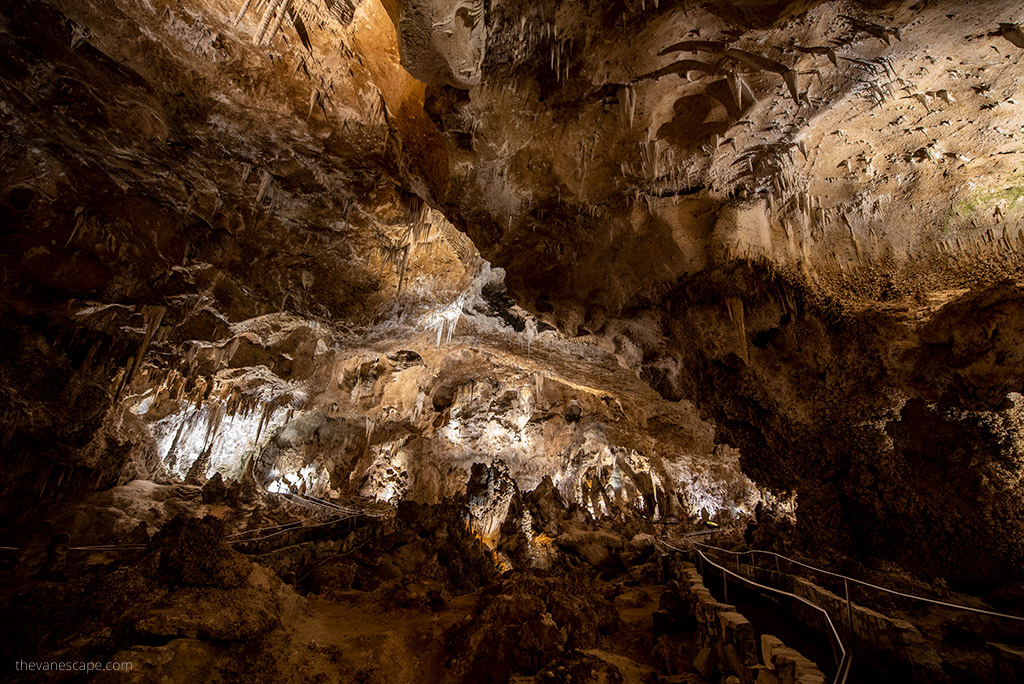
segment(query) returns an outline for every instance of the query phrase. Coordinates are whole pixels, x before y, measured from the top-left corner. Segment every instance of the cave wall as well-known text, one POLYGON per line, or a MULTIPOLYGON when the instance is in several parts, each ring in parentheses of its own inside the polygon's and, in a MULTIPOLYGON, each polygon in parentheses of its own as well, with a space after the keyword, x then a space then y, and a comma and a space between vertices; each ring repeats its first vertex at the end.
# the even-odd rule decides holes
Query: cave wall
POLYGON ((550 2, 308 1, 277 27, 263 8, 223 2, 32 2, 0 8, 2 167, 3 364, 5 496, 102 488, 135 476, 203 478, 218 472, 242 478, 261 453, 270 485, 315 463, 330 488, 363 493, 422 490, 426 499, 453 491, 474 462, 502 459, 525 486, 553 468, 580 505, 597 505, 636 454, 698 512, 695 481, 722 507, 750 477, 763 492, 797 496, 799 542, 811 553, 894 559, 920 572, 968 583, 1017 577, 1020 567, 1021 193, 1017 163, 1021 38, 1013 3, 919 2, 550 2), (399 371, 389 354, 415 349, 425 365, 399 371), (557 369, 554 395, 535 390, 540 366, 557 369), (519 432, 546 446, 533 461, 514 442, 519 432), (465 371, 471 346, 486 348, 485 371, 465 371), (436 474, 423 464, 442 455, 458 467, 436 474), (482 280, 483 257, 504 280, 482 280), (572 404, 584 418, 570 427, 563 412, 572 404), (238 439, 212 444, 227 424, 238 439), (399 452, 416 467, 394 468, 399 452))
POLYGON ((1014 5, 950 2, 703 3, 689 9, 669 3, 493 3, 488 9, 489 34, 481 84, 464 92, 435 82, 428 108, 454 150, 452 191, 437 200, 494 264, 507 269, 509 288, 520 304, 568 333, 592 336, 669 399, 692 399, 715 421, 718 439, 740 449, 745 472, 765 487, 796 492, 804 546, 897 560, 922 572, 968 583, 1013 577, 1020 566, 1019 437, 1015 427, 1021 367, 1018 351, 1022 238, 1014 157, 1020 126, 1014 94, 1022 74, 1014 5))

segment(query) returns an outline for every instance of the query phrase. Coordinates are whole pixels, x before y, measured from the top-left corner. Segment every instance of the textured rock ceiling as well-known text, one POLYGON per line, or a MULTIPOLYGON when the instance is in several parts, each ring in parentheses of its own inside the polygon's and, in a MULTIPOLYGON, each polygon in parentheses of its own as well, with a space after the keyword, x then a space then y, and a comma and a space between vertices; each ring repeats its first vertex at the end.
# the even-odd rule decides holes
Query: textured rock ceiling
POLYGON ((1024 321, 1020 84, 1024 75, 1020 7, 1013 2, 759 2, 334 0, 232 1, 33 0, 0 9, 0 162, 4 207, 2 372, 10 502, 49 488, 98 487, 167 471, 200 478, 218 469, 206 433, 185 468, 160 440, 198 421, 216 437, 225 414, 256 423, 251 448, 272 425, 279 462, 265 463, 267 480, 316 465, 338 482, 438 497, 460 482, 473 459, 502 455, 526 484, 555 472, 570 495, 586 500, 586 480, 626 470, 664 516, 682 505, 742 508, 753 490, 798 496, 798 543, 862 557, 883 557, 952 580, 993 580, 1018 575, 1024 544, 1021 440, 1024 321), (345 444, 343 464, 296 443, 345 444), (414 348, 427 370, 421 378, 394 359, 414 348), (461 410, 474 435, 450 440, 461 410), (386 460, 400 453, 419 464, 406 472, 386 460), (531 462, 520 443, 528 433, 542 459, 531 462), (580 408, 592 431, 562 418, 580 408), (464 386, 487 378, 491 384, 478 396, 464 386), (319 431, 344 422, 333 443, 319 431))

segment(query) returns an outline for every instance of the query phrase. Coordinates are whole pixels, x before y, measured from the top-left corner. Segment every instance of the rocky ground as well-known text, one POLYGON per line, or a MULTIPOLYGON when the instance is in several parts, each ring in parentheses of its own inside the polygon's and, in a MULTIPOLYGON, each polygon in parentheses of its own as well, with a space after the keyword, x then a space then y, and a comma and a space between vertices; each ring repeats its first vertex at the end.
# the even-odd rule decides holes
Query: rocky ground
MULTIPOLYGON (((709 618, 680 591, 687 538, 739 550, 785 537, 793 519, 766 512, 709 531, 713 523, 664 524, 638 511, 594 518, 584 505, 566 503, 549 477, 532 491, 520 491, 501 464, 475 465, 463 492, 433 505, 404 500, 394 507, 363 498, 323 501, 260 492, 251 478, 232 484, 213 477, 204 487, 139 481, 53 508, 18 552, 6 552, 2 566, 5 616, 2 638, 4 660, 131 662, 132 673, 99 673, 98 681, 202 681, 483 682, 691 683, 729 681, 741 674, 727 644, 738 637, 709 618)), ((916 604, 855 587, 856 609, 872 616, 885 647, 861 635, 854 681, 1000 682, 985 642, 1019 643, 1024 632, 999 620, 916 604)), ((723 594, 720 574, 705 563, 710 605, 749 616, 765 662, 770 663, 767 633, 811 654, 825 672, 834 672, 826 631, 802 605, 772 602, 735 584, 723 594)), ((847 571, 906 592, 986 609, 1020 610, 1019 585, 1007 585, 983 598, 954 594, 941 584, 927 585, 890 567, 864 567, 847 558, 838 564, 847 571)), ((831 578, 789 565, 773 582, 795 592, 793 581, 814 582, 842 593, 831 578)), ((39 676, 7 669, 12 681, 38 681, 39 676)))
POLYGON ((483 542, 466 495, 434 505, 403 503, 384 520, 354 519, 320 527, 314 540, 300 542, 295 530, 260 547, 231 543, 237 528, 278 524, 296 516, 272 495, 248 498, 239 486, 198 488, 138 482, 83 503, 55 522, 53 542, 29 547, 5 569, 4 600, 7 610, 3 638, 5 660, 108 660, 132 662, 132 675, 110 674, 108 680, 153 681, 168 679, 367 682, 480 681, 647 682, 703 681, 687 672, 697 648, 694 632, 680 629, 660 608, 664 589, 654 539, 658 527, 637 517, 615 526, 595 524, 580 506, 565 507, 549 480, 534 492, 515 495, 493 547, 483 542), (68 537, 88 538, 81 519, 92 517, 93 542, 136 544, 113 551, 68 550, 68 537), (104 516, 111 497, 119 499, 121 514, 138 523, 129 533, 124 520, 104 516), (659 657, 659 644, 671 644, 672 662, 659 657))

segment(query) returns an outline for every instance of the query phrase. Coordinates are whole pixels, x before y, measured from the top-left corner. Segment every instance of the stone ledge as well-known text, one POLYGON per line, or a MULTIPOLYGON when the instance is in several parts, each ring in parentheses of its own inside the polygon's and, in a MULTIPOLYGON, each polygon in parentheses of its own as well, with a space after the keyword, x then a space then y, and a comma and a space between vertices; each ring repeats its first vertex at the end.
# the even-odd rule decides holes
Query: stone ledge
POLYGON ((795 650, 785 646, 781 640, 772 635, 761 635, 759 655, 758 639, 751 623, 731 605, 717 602, 705 586, 697 569, 691 563, 678 561, 673 568, 678 581, 670 584, 681 602, 696 618, 702 649, 694 663, 694 669, 707 679, 712 676, 716 668, 725 676, 736 676, 742 684, 825 684, 826 678, 813 662, 795 650))

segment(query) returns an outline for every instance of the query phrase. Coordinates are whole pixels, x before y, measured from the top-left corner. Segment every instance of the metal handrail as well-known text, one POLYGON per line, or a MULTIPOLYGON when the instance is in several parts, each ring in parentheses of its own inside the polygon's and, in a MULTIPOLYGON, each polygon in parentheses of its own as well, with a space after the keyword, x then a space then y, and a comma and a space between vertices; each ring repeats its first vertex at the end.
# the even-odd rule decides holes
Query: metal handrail
POLYGON ((738 556, 759 554, 770 556, 787 561, 796 565, 834 577, 852 582, 867 587, 905 598, 916 600, 950 608, 1018 621, 1024 621, 1024 617, 991 611, 937 600, 905 593, 877 585, 868 582, 813 566, 790 558, 774 552, 757 549, 739 552, 697 542, 690 542, 694 545, 728 554, 738 556))
POLYGON ((244 536, 255 533, 288 528, 297 528, 303 526, 303 521, 292 521, 274 526, 270 526, 262 528, 254 528, 245 530, 225 536, 225 540, 232 544, 232 541, 244 536))
POLYGON ((380 518, 390 516, 391 511, 368 505, 357 505, 345 506, 308 495, 288 492, 276 494, 285 500, 290 502, 318 512, 336 515, 340 514, 346 517, 356 517, 360 516, 380 518))
MULTIPOLYGON (((236 539, 226 542, 229 544, 243 544, 252 542, 261 541, 289 532, 296 530, 308 530, 334 524, 351 518, 347 517, 338 517, 327 520, 307 525, 302 524, 292 527, 288 527, 266 535, 248 539, 236 539)), ((246 532, 252 532, 263 531, 258 528, 254 530, 249 530, 246 532)), ((269 530, 276 528, 266 528, 269 530)))
MULTIPOLYGON (((823 614, 832 632, 833 637, 841 652, 841 661, 833 682, 835 684, 846 684, 850 669, 852 665, 852 652, 847 650, 830 616, 826 610, 805 598, 789 592, 762 584, 744 577, 714 562, 701 551, 695 548, 694 550, 705 562, 723 572, 723 575, 730 575, 742 582, 758 589, 792 598, 823 614)), ((657 540, 663 545, 678 552, 685 553, 683 549, 674 546, 663 540, 657 540)))
MULTIPOLYGON (((334 516, 327 520, 307 525, 301 520, 292 521, 278 525, 244 530, 224 537, 224 541, 230 545, 262 541, 298 529, 312 529, 360 517, 380 518, 388 516, 388 512, 376 510, 368 506, 343 506, 305 495, 280 494, 281 497, 288 501, 319 513, 334 516), (248 535, 259 535, 254 537, 248 535)), ((143 544, 108 544, 104 545, 69 546, 67 550, 80 551, 97 551, 142 550, 148 547, 143 544)), ((20 547, 0 546, 0 550, 19 551, 20 547)))
POLYGON ((305 494, 291 496, 298 496, 302 499, 328 509, 346 514, 352 516, 381 517, 388 517, 390 514, 390 510, 383 510, 378 507, 370 505, 355 505, 345 506, 331 501, 305 494))

